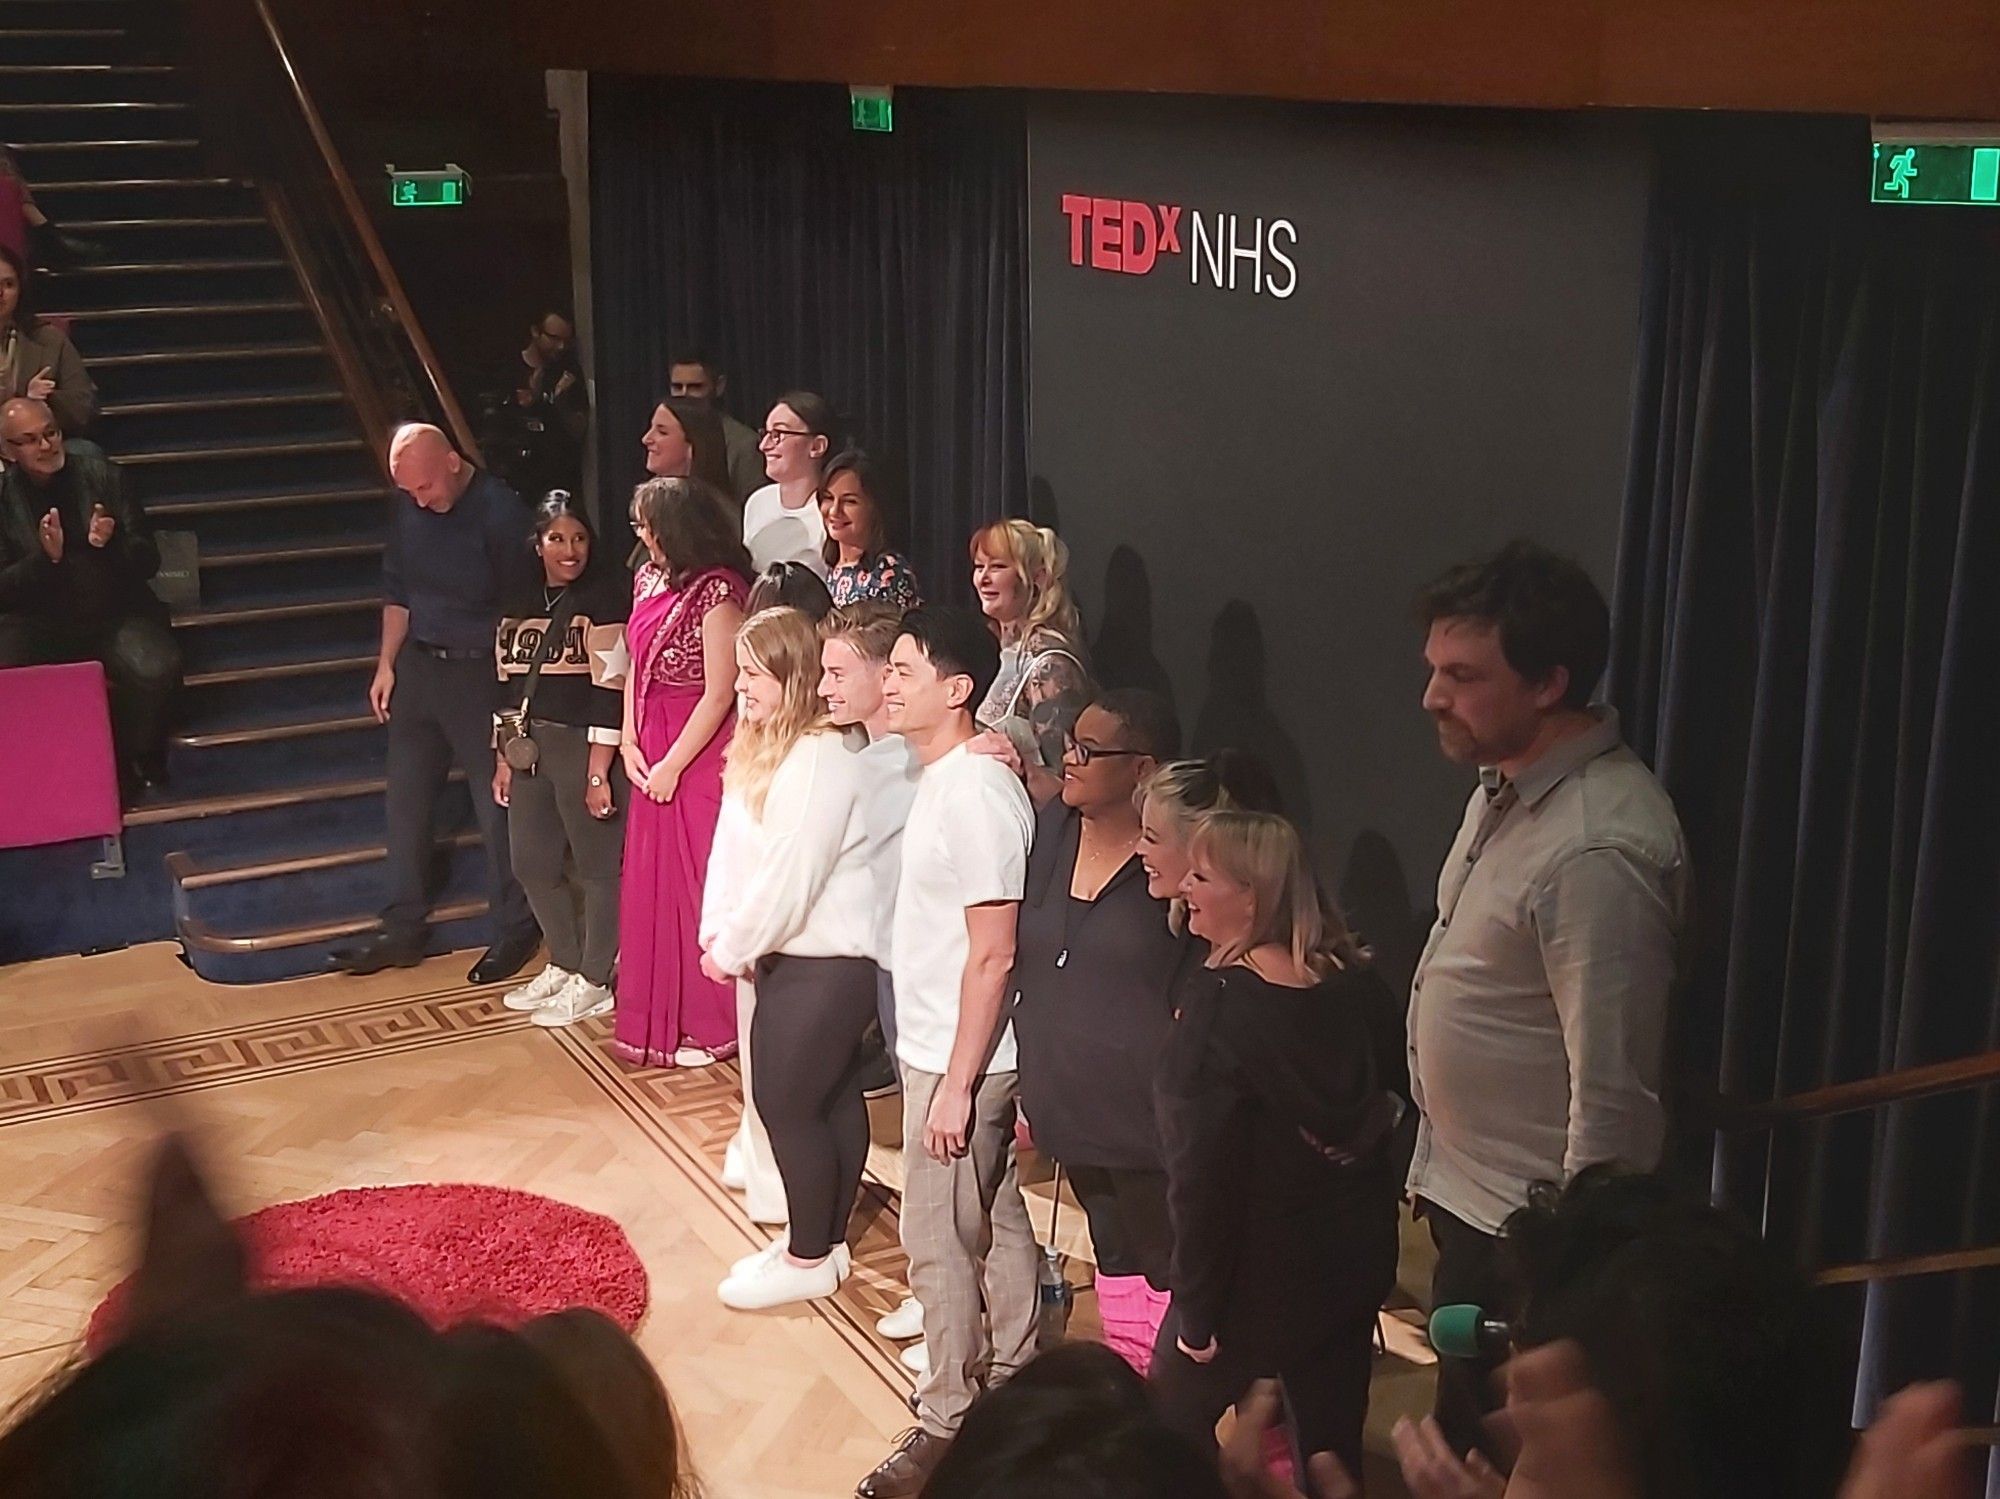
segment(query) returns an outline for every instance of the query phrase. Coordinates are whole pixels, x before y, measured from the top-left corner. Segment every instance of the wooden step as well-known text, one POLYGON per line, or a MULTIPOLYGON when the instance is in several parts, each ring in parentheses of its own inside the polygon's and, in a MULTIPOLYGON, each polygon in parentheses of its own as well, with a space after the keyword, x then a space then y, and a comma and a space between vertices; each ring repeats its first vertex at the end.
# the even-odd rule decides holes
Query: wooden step
POLYGON ((194 628, 274 622, 336 614, 380 610, 384 601, 377 595, 362 596, 284 604, 209 607, 174 611, 171 624, 176 628, 194 628))
POLYGON ((100 40, 108 43, 125 38, 129 33, 125 28, 0 28, 0 47, 13 41, 48 40, 100 40))
POLYGON ((106 404, 100 408, 100 416, 168 415, 336 403, 345 399, 342 391, 330 388, 293 392, 223 395, 206 397, 106 404))
POLYGON ((323 345, 312 342, 283 342, 275 343, 193 347, 110 355, 86 356, 83 363, 89 369, 139 368, 190 362, 214 362, 263 358, 307 357, 326 354, 323 345))
POLYGON ((113 139, 46 141, 30 141, 14 143, 8 148, 17 155, 27 155, 32 153, 114 149, 194 149, 200 145, 200 140, 189 138, 147 138, 143 139, 113 139))
MULTIPOLYGON (((354 938, 380 928, 379 917, 368 915, 334 920, 249 936, 233 937, 221 935, 205 923, 192 920, 181 923, 180 934, 185 943, 204 952, 220 954, 251 954, 354 938)), ((432 925, 479 917, 488 911, 488 901, 476 899, 433 908, 427 922, 432 925)))
POLYGON ((206 749, 285 741, 327 734, 372 729, 381 726, 371 713, 331 719, 313 720, 203 732, 185 732, 172 734, 169 741, 174 747, 189 749, 206 749))
MULTIPOLYGON (((163 112, 186 113, 193 107, 185 101, 35 101, 0 103, 0 117, 45 111, 138 112, 163 112)), ((0 42, 10 33, 0 32, 0 42)), ((86 35, 90 33, 75 33, 71 35, 86 35)))
POLYGON ((366 450, 364 439, 354 437, 321 439, 259 444, 218 444, 203 448, 162 450, 140 453, 121 453, 116 456, 120 466, 125 468, 216 460, 263 458, 366 450))
MULTIPOLYGON (((160 305, 47 312, 46 316, 63 318, 72 322, 103 321, 126 318, 241 315, 280 312, 305 311, 305 303, 296 299, 271 299, 258 301, 160 305)), ((75 230, 79 226, 64 226, 75 230)))
POLYGON ((255 565, 322 561, 382 555, 386 546, 382 541, 358 541, 251 550, 211 552, 200 556, 200 569, 241 567, 255 565))
POLYGON ((148 516, 155 519, 220 514, 235 514, 267 509, 284 509, 323 504, 352 503, 387 498, 387 491, 379 488, 355 488, 219 498, 199 496, 167 501, 148 501, 145 508, 148 516))
POLYGON ((80 277, 158 273, 162 274, 209 273, 284 269, 288 263, 281 258, 259 258, 194 260, 83 265, 53 273, 53 277, 64 281, 80 277))
POLYGON ((377 656, 362 655, 219 669, 187 674, 182 681, 185 688, 237 685, 246 683, 365 670, 376 666, 377 656))
MULTIPOLYGON (((0 65, 0 76, 29 76, 46 74, 108 76, 162 76, 176 73, 177 68, 169 64, 44 63, 0 65)), ((0 32, 0 36, 21 34, 17 32, 0 32)))
MULTIPOLYGON (((183 889, 191 890, 218 887, 258 880, 353 867, 387 858, 386 846, 347 849, 239 865, 202 868, 191 854, 179 851, 167 854, 164 862, 170 878, 183 889)), ((482 839, 477 831, 463 831, 435 840, 437 849, 453 851, 480 846, 482 839)))
MULTIPOLYGON (((243 792, 237 792, 143 804, 126 812, 123 820, 128 828, 284 808, 378 794, 386 791, 386 778, 377 777, 369 779, 243 792)), ((447 779, 462 783, 465 772, 454 767, 447 779)))

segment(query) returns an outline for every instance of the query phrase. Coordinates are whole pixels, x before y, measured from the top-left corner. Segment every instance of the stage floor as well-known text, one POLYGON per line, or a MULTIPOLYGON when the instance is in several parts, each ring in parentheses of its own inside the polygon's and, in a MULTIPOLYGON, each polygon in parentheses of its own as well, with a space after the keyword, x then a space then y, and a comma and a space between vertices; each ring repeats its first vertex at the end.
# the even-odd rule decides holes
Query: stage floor
MULTIPOLYGON (((57 959, 0 970, 0 1410, 71 1358, 91 1309, 130 1268, 135 1184, 159 1129, 176 1124, 197 1133, 230 1213, 349 1186, 475 1181, 535 1191, 612 1217, 624 1227, 650 1273, 652 1303, 637 1336, 668 1384, 701 1476, 717 1499, 844 1496, 907 1424, 908 1377, 872 1324, 905 1290, 893 1195, 871 1180, 854 1223, 855 1272, 836 1299, 781 1311, 745 1315, 722 1308, 713 1293, 731 1261, 767 1240, 719 1181, 722 1153, 738 1117, 734 1065, 691 1071, 629 1070, 608 1053, 608 1023, 547 1032, 498 1004, 500 990, 466 986, 467 954, 365 979, 330 977, 251 987, 208 986, 183 967, 172 944, 155 944, 96 957, 57 959)), ((1395 1412, 1428 1406, 1428 1372, 1393 1356, 1379 1361, 1369 1446, 1378 1452, 1395 1412)), ((1370 1461, 1370 1492, 1396 1493, 1388 1465, 1370 1461)), ((1073 1331, 1088 1334, 1095 1313, 1085 1295, 1073 1331)))

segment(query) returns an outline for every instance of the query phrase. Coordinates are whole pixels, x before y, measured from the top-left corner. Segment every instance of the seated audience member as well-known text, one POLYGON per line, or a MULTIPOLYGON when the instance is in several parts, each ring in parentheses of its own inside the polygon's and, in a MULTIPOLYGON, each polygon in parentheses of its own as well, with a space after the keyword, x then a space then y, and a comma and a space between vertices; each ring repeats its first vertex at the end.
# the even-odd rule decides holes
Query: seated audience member
POLYGON ((835 606, 824 579, 812 568, 798 561, 773 562, 754 580, 745 606, 747 613, 754 614, 770 608, 787 607, 798 610, 816 624, 825 619, 835 606))
POLYGON ((879 972, 873 956, 877 846, 869 835, 861 762, 846 734, 831 722, 819 693, 822 645, 814 623, 796 609, 777 608, 749 617, 736 643, 740 724, 729 750, 724 792, 738 802, 744 835, 732 851, 732 898, 714 925, 704 961, 706 972, 752 981, 757 1002, 742 1045, 754 1069, 746 1083, 746 1110, 764 1121, 782 1181, 790 1228, 785 1245, 740 1261, 718 1290, 724 1304, 744 1311, 832 1295, 848 1274, 847 1226, 867 1157, 869 1130, 861 1083, 862 1039, 875 1017, 879 972))
POLYGON ((758 573, 779 561, 801 562, 823 576, 828 568, 823 553, 827 537, 819 497, 822 469, 835 444, 836 422, 832 408, 821 396, 799 390, 785 395, 771 408, 759 440, 769 481, 752 493, 744 503, 743 538, 758 573))
POLYGON ((581 485, 583 446, 590 420, 590 395, 573 347, 573 324, 559 312, 547 312, 528 328, 526 345, 508 361, 495 388, 487 396, 480 446, 493 472, 524 496, 539 496, 554 488, 573 492, 581 485))
POLYGON ((697 1499, 701 1489, 685 1459, 685 1445, 671 1401, 657 1371, 632 1338, 601 1313, 579 1307, 534 1318, 520 1327, 519 1336, 547 1362, 573 1401, 589 1415, 623 1471, 626 1493, 641 1499, 697 1499))
POLYGON ((37 201, 12 152, 0 144, 0 245, 12 251, 23 262, 61 269, 97 261, 104 256, 104 246, 68 233, 50 220, 37 201))
POLYGON ((30 277, 24 258, 0 244, 0 401, 19 396, 47 402, 63 432, 72 439, 81 437, 95 419, 98 407, 97 391, 74 344, 63 330, 33 313, 30 295, 30 277))
POLYGON ((594 530, 569 493, 551 491, 535 511, 534 544, 543 574, 504 602, 497 643, 499 672, 509 685, 508 708, 526 710, 521 727, 534 750, 527 769, 511 767, 504 738, 497 747, 492 795, 507 810, 511 863, 546 940, 550 960, 537 976, 504 996, 506 1008, 531 1011, 535 1024, 557 1028, 612 1009, 611 976, 617 953, 624 824, 620 808, 631 793, 618 764, 626 652, 622 641, 632 593, 623 573, 597 557, 594 530))
POLYGON ((593 1384, 582 1399, 557 1359, 539 1352, 550 1340, 473 1324, 441 1335, 405 1306, 369 1291, 333 1287, 252 1294, 246 1287, 242 1247, 214 1207, 180 1141, 167 1141, 154 1168, 143 1250, 116 1343, 89 1360, 71 1365, 14 1413, 0 1439, 0 1491, 13 1499, 180 1499, 264 1499, 277 1495, 395 1499, 642 1499, 683 1489, 690 1482, 660 1450, 608 1439, 601 1428, 614 1407, 621 1416, 641 1410, 658 1389, 634 1393, 636 1350, 609 1350, 624 1335, 608 1325, 594 1332, 593 1384))
MULTIPOLYGON (((1429 674, 1422 700, 1445 758, 1479 774, 1437 883, 1437 916, 1414 974, 1407 1016, 1409 1071, 1420 1116, 1406 1188, 1437 1245, 1434 1303, 1482 1302, 1492 1294, 1495 1234, 1537 1181, 1565 1180, 1597 1162, 1646 1171, 1657 1165, 1664 1142, 1663 1071, 1668 1007, 1680 973, 1689 897, 1687 847, 1671 800, 1643 761, 1621 740, 1616 710, 1591 704, 1609 653, 1609 609, 1580 565, 1527 542, 1514 542, 1490 558, 1454 567, 1421 591, 1417 605, 1429 674)), ((1469 1359, 1440 1367, 1435 1414, 1460 1451, 1484 1442, 1479 1418, 1491 1403, 1490 1367, 1469 1359)))
POLYGON ((1528 1206, 1509 1217, 1498 1249, 1504 1293, 1516 1308, 1510 1323, 1498 1308, 1482 1309, 1511 1333, 1504 1419, 1520 1450, 1505 1479, 1477 1451, 1462 1460, 1434 1420, 1399 1422, 1392 1437, 1416 1499, 1497 1499, 1501 1495, 1588 1495, 1595 1499, 1781 1499, 1970 1499, 1975 1486, 1951 1386, 1917 1386, 1890 1399, 1849 1463, 1848 1386, 1837 1335, 1798 1269, 1738 1218, 1681 1192, 1665 1179, 1593 1166, 1561 1190, 1538 1185, 1528 1206))
POLYGON ((181 655, 167 622, 167 610, 147 585, 159 568, 159 556, 142 509, 126 497, 117 467, 89 442, 68 445, 47 402, 23 398, 0 404, 0 447, 9 463, 0 485, 0 667, 95 659, 104 663, 121 770, 128 792, 164 782, 167 721, 181 675, 181 655))
POLYGON ((1166 699, 1140 688, 1104 694, 1081 713, 1065 753, 1061 795, 1040 810, 1026 877, 1013 978, 1023 1109, 1038 1150, 1062 1164, 1089 1221, 1099 1314, 1106 1342, 1145 1374, 1167 1305, 1172 1242, 1152 1080, 1170 1024, 1174 977, 1193 945, 1169 929, 1166 903, 1150 895, 1137 851, 1141 825, 1136 791, 1179 750, 1179 726, 1166 699))
POLYGON ((1400 1107, 1379 1081, 1365 991, 1381 983, 1316 887, 1297 831, 1272 813, 1212 812, 1194 829, 1184 893, 1189 931, 1210 946, 1206 964, 1183 975, 1156 1087, 1173 1233, 1172 1308, 1151 1374, 1168 1420, 1193 1440, 1211 1440, 1219 1416, 1261 1377, 1278 1377, 1287 1391, 1299 1451, 1331 1453, 1358 1473, 1377 1311, 1395 1281, 1399 1190, 1387 1147, 1400 1107))
POLYGON ((1039 806, 1060 791, 1063 740, 1091 691, 1084 655, 1081 622, 1067 587, 1068 550, 1053 531, 1013 518, 983 527, 971 540, 972 582, 980 607, 1001 644, 1001 671, 977 710, 981 726, 1005 733, 1020 756, 1030 791, 1039 806))
POLYGON ((842 605, 877 600, 905 612, 921 603, 914 570, 895 547, 900 538, 900 510, 894 503, 891 482, 880 464, 861 449, 847 449, 828 462, 820 486, 820 504, 827 535, 823 556, 828 568, 827 581, 835 605, 842 605))
POLYGON ((1101 1345, 1077 1341, 1054 1348, 1028 1363, 1011 1381, 981 1396, 968 1411, 959 1433, 921 1491, 925 1499, 1204 1499, 1223 1499, 1225 1491, 1210 1453, 1161 1422, 1138 1375, 1101 1345))
POLYGON ((669 373, 669 395, 712 410, 726 439, 728 483, 727 490, 739 504, 768 482, 757 432, 728 412, 722 403, 728 387, 728 374, 715 359, 698 349, 684 348, 672 358, 669 373))

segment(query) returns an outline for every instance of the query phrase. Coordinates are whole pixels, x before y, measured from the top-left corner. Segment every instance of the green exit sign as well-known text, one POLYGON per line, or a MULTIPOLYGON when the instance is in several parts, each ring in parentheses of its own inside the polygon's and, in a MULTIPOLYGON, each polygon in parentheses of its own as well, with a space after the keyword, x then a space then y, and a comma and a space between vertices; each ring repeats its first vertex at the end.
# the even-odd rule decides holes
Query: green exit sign
POLYGON ((850 85, 851 127, 857 131, 885 133, 893 131, 893 94, 891 88, 850 85))
POLYGON ((1879 131, 1874 142, 1870 200, 1877 203, 1988 206, 2000 205, 2000 136, 1983 140, 1909 139, 1879 131))
POLYGON ((469 197, 469 176, 463 169, 452 163, 441 170, 410 171, 388 167, 392 207, 405 208, 463 206, 469 197))

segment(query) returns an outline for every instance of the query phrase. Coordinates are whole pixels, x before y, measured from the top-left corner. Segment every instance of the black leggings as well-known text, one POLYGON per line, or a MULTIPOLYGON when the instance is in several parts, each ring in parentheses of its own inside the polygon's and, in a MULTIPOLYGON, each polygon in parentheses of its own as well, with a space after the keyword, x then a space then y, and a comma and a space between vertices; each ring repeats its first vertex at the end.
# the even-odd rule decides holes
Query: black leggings
POLYGON ((1216 1355, 1208 1364, 1196 1364, 1176 1347, 1178 1320, 1170 1311, 1155 1347, 1150 1379, 1165 1422, 1207 1450, 1214 1447, 1216 1426, 1223 1412, 1245 1395, 1257 1378, 1275 1377, 1281 1384, 1284 1423, 1290 1428, 1300 1459, 1331 1451, 1352 1476, 1362 1473, 1362 1446, 1377 1317, 1371 1310, 1333 1326, 1317 1339, 1286 1350, 1264 1349, 1218 1334, 1216 1355))
POLYGON ((866 1160, 869 1132, 861 1075, 861 1040, 876 1011, 878 967, 868 959, 796 957, 778 954, 761 959, 755 972, 756 1003, 750 1038, 754 1101, 768 1134, 784 1186, 789 1213, 790 1251, 800 1260, 817 1261, 843 1240, 866 1160))
POLYGON ((1168 1290, 1173 1239, 1168 1211, 1166 1175, 1163 1171, 1078 1165, 1065 1165, 1071 1185, 1089 1223, 1095 1266, 1101 1276, 1143 1275, 1155 1291, 1168 1290))

